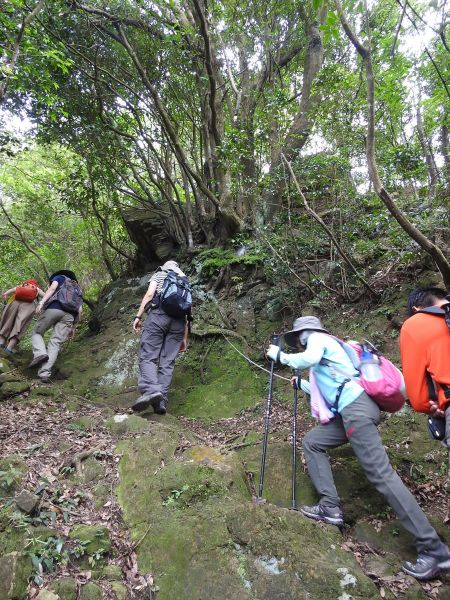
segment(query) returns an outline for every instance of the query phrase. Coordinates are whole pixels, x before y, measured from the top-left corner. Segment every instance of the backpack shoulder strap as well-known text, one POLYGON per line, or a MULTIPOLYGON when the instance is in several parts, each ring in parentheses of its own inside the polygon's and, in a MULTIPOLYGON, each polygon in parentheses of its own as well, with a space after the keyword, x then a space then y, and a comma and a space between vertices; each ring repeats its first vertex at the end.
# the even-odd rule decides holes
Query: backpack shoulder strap
POLYGON ((444 309, 436 306, 431 306, 426 308, 418 310, 415 314, 421 313, 425 314, 429 314, 437 316, 444 317, 445 313, 444 309))
MULTIPOLYGON (((337 337, 329 334, 325 334, 327 335, 338 343, 344 351, 352 364, 352 365, 356 371, 359 371, 359 367, 360 361, 356 351, 351 345, 337 337)), ((328 365, 333 364, 335 367, 335 363, 326 358, 321 358, 320 364, 328 365)), ((342 370, 335 369, 343 374, 344 373, 342 370)))
POLYGON ((446 302, 442 307, 433 306, 422 309, 416 312, 421 313, 430 314, 436 316, 443 317, 450 332, 450 302, 446 302))
POLYGON ((437 392, 437 386, 439 385, 442 389, 444 391, 444 395, 446 399, 450 400, 450 386, 445 384, 435 382, 428 371, 425 372, 428 390, 429 399, 434 402, 437 402, 438 397, 437 392))

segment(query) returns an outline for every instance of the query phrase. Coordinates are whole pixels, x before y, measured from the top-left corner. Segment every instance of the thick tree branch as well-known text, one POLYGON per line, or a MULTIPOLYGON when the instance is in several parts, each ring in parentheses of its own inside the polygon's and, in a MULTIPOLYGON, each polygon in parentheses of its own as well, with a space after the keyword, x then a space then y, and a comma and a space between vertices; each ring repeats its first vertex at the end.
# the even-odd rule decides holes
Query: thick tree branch
POLYGON ((22 19, 22 22, 11 50, 11 58, 6 64, 6 70, 3 66, 3 80, 0 84, 0 105, 6 100, 7 89, 11 76, 15 72, 20 52, 20 49, 24 34, 26 29, 35 18, 44 6, 46 0, 39 0, 29 14, 22 19))
POLYGON ((291 164, 282 153, 282 158, 288 169, 298 193, 306 210, 324 230, 335 246, 338 253, 356 276, 373 296, 378 297, 377 293, 364 278, 360 274, 332 231, 318 214, 311 208, 306 199, 297 180, 291 164))
POLYGON ((379 175, 375 152, 375 91, 374 76, 370 49, 362 45, 348 23, 339 0, 335 0, 337 11, 344 31, 362 59, 365 67, 367 86, 367 116, 368 120, 367 129, 366 152, 369 175, 375 190, 393 216, 410 237, 418 243, 420 247, 432 257, 441 273, 446 287, 450 287, 450 264, 441 249, 428 239, 407 217, 398 207, 389 192, 384 188, 379 175))
POLYGON ((37 258, 43 269, 48 280, 50 277, 50 272, 47 267, 46 263, 36 250, 33 249, 27 240, 21 229, 12 219, 6 209, 4 205, 3 201, 0 200, 0 208, 11 227, 18 233, 20 239, 20 243, 24 245, 27 250, 37 258))
MULTIPOLYGON (((271 179, 271 186, 263 196, 263 200, 266 212, 266 218, 270 221, 274 215, 281 207, 280 197, 282 192, 283 182, 280 172, 282 161, 282 152, 288 161, 293 160, 306 143, 310 134, 314 118, 314 110, 320 102, 320 95, 313 93, 313 83, 323 64, 323 46, 322 39, 323 35, 318 22, 313 22, 306 25, 308 40, 308 46, 304 62, 303 81, 299 109, 291 126, 282 149, 276 149, 273 153, 270 173, 271 179)), ((325 20, 326 12, 325 8, 321 14, 321 20, 325 20)))
POLYGON ((208 77, 209 85, 209 105, 211 113, 211 127, 214 137, 216 146, 220 144, 221 140, 217 125, 217 109, 216 105, 217 87, 215 63, 215 57, 212 50, 212 44, 209 33, 207 21, 199 0, 193 0, 194 5, 199 19, 200 31, 204 42, 205 58, 205 65, 208 77))

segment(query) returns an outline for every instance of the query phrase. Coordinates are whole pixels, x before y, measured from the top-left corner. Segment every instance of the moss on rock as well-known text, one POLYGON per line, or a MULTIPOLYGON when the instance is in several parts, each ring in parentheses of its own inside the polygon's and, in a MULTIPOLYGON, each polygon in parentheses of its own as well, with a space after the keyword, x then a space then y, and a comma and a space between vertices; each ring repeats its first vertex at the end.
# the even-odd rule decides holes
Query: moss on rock
POLYGON ((340 534, 333 528, 323 528, 302 518, 297 514, 271 507, 253 507, 249 501, 250 495, 245 482, 245 472, 236 453, 224 455, 213 449, 196 445, 177 457, 178 436, 154 425, 153 434, 121 442, 117 450, 123 455, 120 465, 121 482, 117 493, 124 512, 124 517, 132 532, 133 539, 139 541, 138 554, 140 571, 153 573, 159 589, 158 598, 176 600, 188 597, 193 600, 204 598, 267 599, 277 597, 327 599, 341 593, 344 576, 338 569, 347 569, 356 580, 350 592, 353 598, 376 598, 376 587, 362 573, 353 556, 339 549, 340 534), (320 568, 312 567, 310 541, 321 557, 320 568))
POLYGON ((3 600, 25 600, 29 576, 31 576, 32 566, 29 557, 19 552, 11 552, 0 557, 0 598, 3 600))
POLYGON ((0 460, 0 498, 12 495, 20 485, 24 474, 26 473, 28 469, 26 464, 20 456, 12 455, 8 457, 0 460))
POLYGON ((222 340, 215 342, 220 349, 207 354, 210 342, 198 342, 183 356, 177 361, 170 396, 169 411, 176 415, 182 415, 209 421, 230 417, 243 409, 254 406, 261 400, 266 382, 259 373, 252 369, 248 363, 227 344, 222 340))
POLYGON ((247 578, 253 588, 268 598, 258 584, 260 573, 264 573, 266 577, 278 577, 284 573, 292 597, 310 597, 316 600, 327 600, 335 596, 338 591, 346 591, 352 598, 373 599, 380 597, 378 591, 372 581, 363 574, 353 555, 340 549, 341 535, 337 528, 327 527, 307 519, 294 512, 278 509, 272 506, 258 506, 240 505, 228 517, 228 528, 234 540, 250 557, 247 561, 247 578))
POLYGON ((101 588, 95 583, 90 582, 81 587, 80 594, 80 600, 103 600, 103 593, 101 588))
POLYGON ((39 593, 36 600, 61 600, 60 596, 57 594, 49 590, 44 589, 39 592, 39 593))
POLYGON ((85 544, 85 553, 91 556, 101 551, 103 554, 107 554, 111 547, 111 543, 108 529, 105 527, 101 527, 93 525, 76 525, 71 529, 69 537, 74 540, 79 540, 85 544))
POLYGON ((136 415, 131 415, 123 414, 121 415, 116 415, 107 419, 105 422, 105 426, 115 435, 120 436, 130 433, 139 433, 147 431, 149 428, 148 420, 136 415))
POLYGON ((3 398, 15 397, 16 396, 22 394, 30 389, 30 383, 25 380, 21 381, 8 381, 4 383, 1 387, 1 391, 3 398))
POLYGON ((101 572, 101 577, 106 579, 110 581, 119 580, 122 578, 122 572, 121 568, 117 565, 113 564, 107 564, 109 565, 105 565, 101 572))
POLYGON ((112 581, 111 584, 111 588, 114 593, 116 597, 116 600, 127 600, 128 596, 128 592, 126 586, 122 583, 118 581, 112 581))
POLYGON ((75 579, 71 577, 64 577, 53 582, 52 581, 51 587, 62 599, 67 600, 77 600, 77 583, 75 579))
MULTIPOLYGON (((272 443, 268 446, 264 479, 263 496, 267 501, 280 507, 290 507, 292 490, 292 450, 290 445, 286 443, 272 443)), ((239 450, 239 456, 245 463, 246 471, 250 473, 256 491, 259 487, 259 482, 261 459, 262 445, 256 445, 239 450)), ((310 504, 315 502, 317 497, 309 477, 303 472, 297 472, 297 504, 310 504)))

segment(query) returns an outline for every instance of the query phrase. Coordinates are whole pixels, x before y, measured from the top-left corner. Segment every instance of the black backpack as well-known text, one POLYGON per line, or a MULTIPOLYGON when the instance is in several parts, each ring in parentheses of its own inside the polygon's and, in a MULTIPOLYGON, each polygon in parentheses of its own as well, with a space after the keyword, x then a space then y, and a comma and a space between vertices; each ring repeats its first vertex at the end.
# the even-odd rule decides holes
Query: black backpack
POLYGON ((159 305, 164 311, 168 315, 175 318, 182 318, 186 316, 190 317, 192 305, 192 294, 190 285, 187 277, 178 275, 174 272, 169 270, 164 281, 160 296, 160 300, 159 305))

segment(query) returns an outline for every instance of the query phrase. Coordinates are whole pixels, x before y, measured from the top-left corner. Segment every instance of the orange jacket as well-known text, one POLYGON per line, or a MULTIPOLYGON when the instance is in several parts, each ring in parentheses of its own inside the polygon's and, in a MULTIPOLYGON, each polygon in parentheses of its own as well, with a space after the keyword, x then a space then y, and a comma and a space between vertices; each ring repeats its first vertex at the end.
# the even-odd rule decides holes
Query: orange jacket
MULTIPOLYGON (((429 372, 435 383, 450 385, 450 332, 443 317, 422 313, 417 313, 406 320, 401 329, 400 336, 400 347, 402 366, 408 397, 414 409, 419 412, 429 413, 429 395, 427 381, 425 373, 429 372)), ((449 404, 450 400, 445 398, 443 388, 438 384, 438 398, 440 409, 449 404)))

